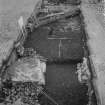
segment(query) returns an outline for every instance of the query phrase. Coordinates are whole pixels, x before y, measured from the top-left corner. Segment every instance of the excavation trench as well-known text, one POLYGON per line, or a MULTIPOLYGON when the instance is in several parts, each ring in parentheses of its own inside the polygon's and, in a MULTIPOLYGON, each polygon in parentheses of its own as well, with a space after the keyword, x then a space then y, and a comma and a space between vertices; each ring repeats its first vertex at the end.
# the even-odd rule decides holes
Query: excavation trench
POLYGON ((80 13, 73 17, 69 17, 55 21, 46 25, 41 26, 36 29, 29 35, 25 41, 24 46, 26 48, 33 48, 39 54, 47 59, 47 68, 45 76, 46 84, 44 87, 44 90, 45 94, 40 95, 39 99, 41 104, 42 105, 56 105, 54 104, 63 105, 87 105, 89 101, 89 96, 87 95, 88 91, 88 87, 85 83, 83 84, 78 81, 78 77, 76 73, 77 69, 77 64, 82 62, 83 57, 87 56, 86 55, 84 47, 84 43, 86 42, 86 35, 84 30, 83 21, 81 13, 80 13), (46 93, 47 95, 47 96, 45 95, 46 93))
MULTIPOLYGON (((77 64, 78 64, 83 62, 83 58, 87 58, 88 59, 89 54, 86 45, 87 38, 86 40, 86 34, 84 28, 84 24, 82 15, 80 11, 75 15, 73 16, 69 16, 44 25, 39 26, 39 27, 34 29, 30 34, 30 31, 23 44, 24 49, 30 48, 35 49, 36 53, 42 56, 47 59, 46 66, 45 81, 45 85, 42 87, 44 88, 38 98, 41 105, 92 105, 97 105, 96 103, 96 99, 93 90, 93 94, 91 91, 92 87, 92 85, 91 81, 86 82, 82 83, 79 80, 77 72, 77 64)), ((18 62, 18 59, 22 59, 19 57, 23 57, 24 60, 23 54, 22 56, 18 55, 18 49, 14 49, 13 54, 14 55, 10 55, 10 59, 6 62, 11 62, 6 65, 6 68, 8 73, 9 71, 7 70, 13 70, 14 73, 16 64, 19 65, 20 69, 22 64, 25 71, 28 68, 24 68, 24 63, 18 62), (7 65, 8 65, 11 64, 9 68, 7 65), (15 60, 17 62, 14 64, 15 60)), ((25 83, 23 82, 19 83, 24 86, 28 86, 28 84, 31 84, 32 87, 27 89, 29 89, 29 93, 35 89, 34 83, 25 83)), ((4 97, 3 101, 6 97, 6 95, 4 95, 0 94, 0 99, 4 97)), ((7 80, 6 84, 7 91, 9 87, 9 86, 7 80)), ((9 91, 13 87, 18 86, 16 85, 12 86, 11 85, 9 91)), ((31 93, 33 93, 37 94, 37 92, 35 91, 31 93)), ((22 93, 25 93, 24 90, 22 90, 22 93)), ((29 58, 26 60, 30 62, 29 58)), ((18 93, 18 89, 16 89, 17 91, 17 95, 18 93)), ((19 41, 22 40, 21 37, 19 41)), ((4 94, 1 90, 0 92, 4 94)), ((25 63, 25 67, 27 66, 25 63)), ((89 69, 91 69, 90 66, 89 69)))

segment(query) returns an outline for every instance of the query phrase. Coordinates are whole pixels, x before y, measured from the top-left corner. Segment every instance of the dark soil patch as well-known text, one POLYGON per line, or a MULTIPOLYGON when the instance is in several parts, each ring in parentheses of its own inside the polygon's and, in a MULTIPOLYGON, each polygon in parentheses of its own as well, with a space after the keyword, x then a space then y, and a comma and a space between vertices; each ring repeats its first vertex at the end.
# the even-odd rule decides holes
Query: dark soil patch
MULTIPOLYGON (((76 64, 50 64, 52 65, 47 65, 46 79, 46 83, 45 90, 44 90, 49 96, 55 100, 58 105, 86 105, 88 102, 87 90, 87 86, 84 84, 80 84, 78 81, 77 76, 75 72, 76 72, 76 64)), ((56 105, 44 95, 43 94, 40 98, 40 103, 43 105, 56 105)))

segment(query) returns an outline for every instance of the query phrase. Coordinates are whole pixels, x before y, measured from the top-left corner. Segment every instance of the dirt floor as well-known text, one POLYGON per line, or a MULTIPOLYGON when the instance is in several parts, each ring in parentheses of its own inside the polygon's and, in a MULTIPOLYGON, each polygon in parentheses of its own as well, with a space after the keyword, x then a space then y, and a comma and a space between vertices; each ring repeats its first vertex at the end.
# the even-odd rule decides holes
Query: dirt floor
MULTIPOLYGON (((87 91, 87 86, 83 85, 85 84, 80 84, 77 77, 76 72, 76 64, 56 64, 58 63, 54 64, 47 65, 46 78, 46 85, 44 90, 47 94, 49 96, 55 100, 53 101, 57 101, 55 102, 59 104, 57 105, 86 105, 88 102, 88 96, 86 95, 87 91)), ((43 94, 40 98, 40 103, 42 103, 42 105, 54 105, 56 104, 44 95, 43 94)))
POLYGON ((84 55, 84 50, 82 46, 83 46, 83 41, 81 40, 85 37, 84 33, 85 35, 82 25, 82 20, 80 16, 80 14, 77 15, 71 18, 65 19, 60 20, 44 26, 40 27, 39 28, 34 30, 27 38, 24 44, 25 49, 26 48, 28 47, 30 48, 34 48, 38 54, 47 58, 49 63, 51 61, 56 61, 73 60, 80 61, 84 55), (61 41, 61 38, 65 38, 63 39, 61 41), (67 27, 68 26, 67 30, 65 27, 67 27), (64 28, 66 29, 63 29, 64 28))

